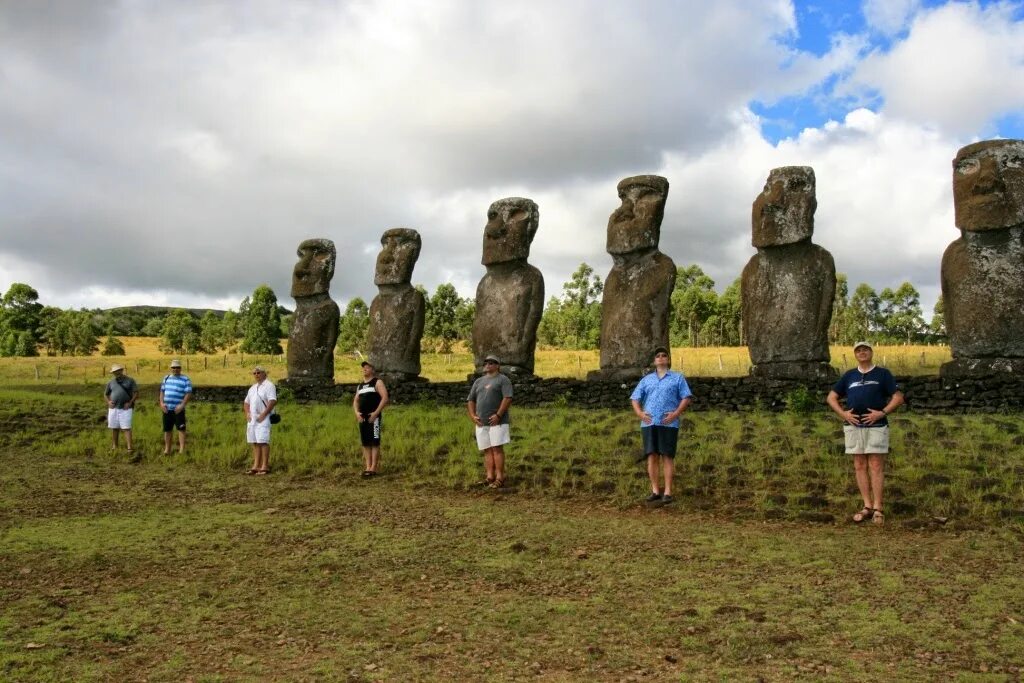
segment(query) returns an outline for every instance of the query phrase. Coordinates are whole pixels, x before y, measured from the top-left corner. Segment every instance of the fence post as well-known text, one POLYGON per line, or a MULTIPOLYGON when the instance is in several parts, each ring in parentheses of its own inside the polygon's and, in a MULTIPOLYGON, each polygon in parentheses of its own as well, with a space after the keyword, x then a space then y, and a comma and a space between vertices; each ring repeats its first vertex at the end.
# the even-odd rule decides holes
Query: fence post
POLYGON ((228 356, 225 354, 223 358, 222 367, 226 368, 227 364, 228 356))
POLYGON ((139 372, 139 363, 140 362, 136 361, 135 366, 135 373, 138 374, 139 372))
POLYGON ((57 380, 61 380, 61 367, 58 363, 57 368, 56 376, 57 380))
POLYGON ((186 357, 185 369, 187 373, 190 369, 190 358, 186 356, 186 357))
POLYGON ((208 356, 205 356, 204 354, 204 370, 208 368, 208 356))
POLYGON ((37 365, 35 366, 34 367, 35 379, 38 381, 40 378, 40 373, 39 366, 37 365))
POLYGON ((723 370, 724 368, 722 355, 718 353, 719 366, 719 370, 723 370))

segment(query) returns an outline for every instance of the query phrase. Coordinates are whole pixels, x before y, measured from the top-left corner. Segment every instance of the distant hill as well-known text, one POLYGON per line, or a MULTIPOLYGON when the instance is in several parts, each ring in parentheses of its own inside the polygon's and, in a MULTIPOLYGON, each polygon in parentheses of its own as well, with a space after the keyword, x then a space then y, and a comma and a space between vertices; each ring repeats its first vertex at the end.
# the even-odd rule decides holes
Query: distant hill
MULTIPOLYGON (((112 328, 116 335, 137 336, 159 336, 163 320, 169 312, 181 307, 138 305, 117 307, 108 309, 92 309, 93 321, 97 329, 104 331, 112 328)), ((197 308, 185 308, 193 318, 199 320, 209 311, 214 313, 218 318, 223 318, 227 311, 215 309, 197 308)), ((282 317, 290 316, 292 311, 279 305, 278 309, 282 317)))

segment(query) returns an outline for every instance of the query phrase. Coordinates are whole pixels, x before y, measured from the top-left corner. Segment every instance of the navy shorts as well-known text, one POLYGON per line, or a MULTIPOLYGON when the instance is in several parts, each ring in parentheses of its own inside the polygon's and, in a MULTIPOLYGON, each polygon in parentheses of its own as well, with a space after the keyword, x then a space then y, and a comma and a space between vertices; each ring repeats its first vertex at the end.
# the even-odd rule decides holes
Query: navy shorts
POLYGON ((368 418, 369 414, 363 414, 364 421, 359 423, 359 428, 361 444, 366 447, 379 446, 381 442, 381 415, 371 422, 368 418))
POLYGON ((675 457, 677 448, 677 442, 679 429, 671 427, 654 425, 647 427, 641 427, 643 442, 644 455, 658 454, 673 458, 675 457))
POLYGON ((186 422, 185 409, 178 413, 177 413, 172 409, 165 413, 162 413, 163 429, 165 433, 172 431, 175 425, 179 431, 186 431, 186 422))

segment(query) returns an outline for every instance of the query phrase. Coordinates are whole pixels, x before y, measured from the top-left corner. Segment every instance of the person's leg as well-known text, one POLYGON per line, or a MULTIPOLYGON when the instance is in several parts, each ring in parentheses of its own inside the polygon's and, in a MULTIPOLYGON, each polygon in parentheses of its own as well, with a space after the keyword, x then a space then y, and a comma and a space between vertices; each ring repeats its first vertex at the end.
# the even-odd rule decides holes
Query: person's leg
POLYGON ((372 458, 371 451, 371 446, 362 446, 362 451, 364 459, 364 473, 369 472, 371 467, 372 458))
POLYGON ((267 473, 269 469, 269 452, 270 447, 269 443, 262 443, 257 444, 258 458, 258 464, 256 469, 261 473, 267 473))
POLYGON ((179 454, 184 454, 185 450, 186 442, 186 430, 183 424, 178 430, 179 454))
POLYGON ((666 455, 661 455, 660 457, 662 466, 664 482, 664 490, 663 495, 670 498, 672 490, 672 484, 674 473, 674 458, 666 455))
POLYGON ((659 485, 659 455, 656 453, 651 453, 647 455, 647 471, 651 487, 652 493, 653 494, 661 495, 661 491, 659 485))
POLYGON ((494 451, 494 447, 487 447, 484 452, 485 477, 488 482, 493 482, 495 478, 494 451))
POLYGON ((884 474, 885 454, 872 453, 866 455, 868 466, 868 475, 870 479, 872 502, 872 506, 877 512, 881 512, 883 508, 883 496, 884 474))
POLYGON ((368 470, 376 474, 378 468, 380 452, 380 445, 376 445, 369 448, 370 456, 368 470))
POLYGON ((505 454, 504 453, 503 446, 496 446, 492 448, 492 461, 495 481, 503 483, 505 478, 504 465, 505 454))
POLYGON ((119 429, 115 427, 109 430, 111 434, 112 440, 112 445, 111 450, 117 450, 118 446, 118 441, 119 429))
POLYGON ((125 436, 125 440, 126 450, 131 451, 133 450, 132 434, 132 430, 130 428, 122 430, 125 436))
POLYGON ((164 440, 164 445, 163 454, 166 455, 170 454, 172 439, 172 435, 170 431, 167 431, 165 426, 165 430, 163 434, 164 440))

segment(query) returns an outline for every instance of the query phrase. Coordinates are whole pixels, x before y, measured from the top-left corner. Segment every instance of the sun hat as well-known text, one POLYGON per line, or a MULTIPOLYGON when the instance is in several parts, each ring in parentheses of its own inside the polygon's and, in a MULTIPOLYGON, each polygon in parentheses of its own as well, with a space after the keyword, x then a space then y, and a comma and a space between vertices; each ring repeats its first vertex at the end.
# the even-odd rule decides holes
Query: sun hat
POLYGON ((170 362, 169 367, 172 368, 181 368, 182 366, 180 360, 175 359, 170 362))
POLYGON ((854 344, 853 350, 856 351, 856 349, 863 346, 869 348, 867 349, 873 350, 873 345, 868 341, 859 341, 854 344))
POLYGON ((484 359, 484 363, 491 362, 493 362, 500 365, 500 361, 496 356, 492 354, 487 354, 484 359))
POLYGON ((111 367, 110 373, 114 373, 118 371, 122 371, 125 369, 123 365, 117 364, 113 364, 111 367))

